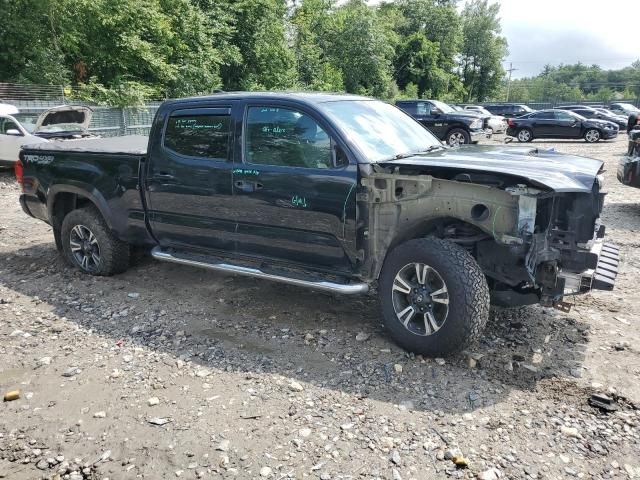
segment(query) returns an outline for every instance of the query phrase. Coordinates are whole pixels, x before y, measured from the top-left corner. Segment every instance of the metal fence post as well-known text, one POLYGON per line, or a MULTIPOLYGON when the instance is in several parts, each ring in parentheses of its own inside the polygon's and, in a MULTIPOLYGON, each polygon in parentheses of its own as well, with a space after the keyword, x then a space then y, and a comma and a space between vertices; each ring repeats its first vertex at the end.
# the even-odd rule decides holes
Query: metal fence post
POLYGON ((121 107, 121 112, 122 128, 121 126, 122 131, 122 135, 127 135, 127 125, 125 108, 123 107, 121 107))

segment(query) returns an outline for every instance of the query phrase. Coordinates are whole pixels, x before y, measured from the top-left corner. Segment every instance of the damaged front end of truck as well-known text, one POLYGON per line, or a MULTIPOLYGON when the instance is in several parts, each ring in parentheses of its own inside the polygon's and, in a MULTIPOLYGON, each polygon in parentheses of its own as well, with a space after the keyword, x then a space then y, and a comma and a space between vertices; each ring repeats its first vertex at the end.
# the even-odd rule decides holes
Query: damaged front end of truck
POLYGON ((485 147, 481 150, 453 149, 436 154, 361 166, 361 187, 357 198, 360 215, 368 219, 368 227, 359 231, 365 262, 361 271, 364 277, 377 278, 386 253, 410 238, 434 236, 451 241, 468 250, 480 266, 488 281, 493 303, 504 307, 538 303, 567 310, 570 306, 563 298, 597 289, 612 290, 618 270, 618 248, 604 241, 605 227, 599 222, 605 195, 602 182, 602 161, 531 149, 485 147))

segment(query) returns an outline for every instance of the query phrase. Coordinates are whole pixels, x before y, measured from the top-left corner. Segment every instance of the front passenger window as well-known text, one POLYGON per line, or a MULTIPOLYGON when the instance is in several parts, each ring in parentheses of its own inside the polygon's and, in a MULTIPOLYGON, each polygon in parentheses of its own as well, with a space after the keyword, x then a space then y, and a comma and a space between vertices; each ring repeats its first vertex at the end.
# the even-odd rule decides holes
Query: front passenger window
POLYGON ((257 164, 312 168, 332 168, 331 140, 327 133, 308 115, 291 109, 278 107, 249 107, 245 127, 245 158, 248 163, 257 164))

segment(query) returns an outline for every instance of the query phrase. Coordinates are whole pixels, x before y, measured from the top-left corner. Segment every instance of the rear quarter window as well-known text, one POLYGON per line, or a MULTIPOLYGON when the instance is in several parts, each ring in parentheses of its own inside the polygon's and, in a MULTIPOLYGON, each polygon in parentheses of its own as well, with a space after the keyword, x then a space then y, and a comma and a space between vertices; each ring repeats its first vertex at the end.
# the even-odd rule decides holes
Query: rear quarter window
POLYGON ((168 120, 164 138, 164 146, 169 149, 181 155, 206 158, 227 159, 228 155, 230 132, 230 115, 197 114, 193 115, 181 115, 171 116, 168 120))

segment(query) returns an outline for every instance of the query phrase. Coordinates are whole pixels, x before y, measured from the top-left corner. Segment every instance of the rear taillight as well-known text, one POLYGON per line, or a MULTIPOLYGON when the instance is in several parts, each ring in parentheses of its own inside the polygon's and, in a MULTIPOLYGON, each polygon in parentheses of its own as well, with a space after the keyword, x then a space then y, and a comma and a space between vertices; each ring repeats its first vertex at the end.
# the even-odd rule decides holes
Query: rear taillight
POLYGON ((514 125, 514 124, 513 120, 509 118, 508 120, 507 118, 507 124, 511 127, 515 126, 514 125))
POLYGON ((21 187, 23 192, 24 192, 24 169, 21 160, 18 160, 15 164, 14 169, 17 182, 19 183, 21 187))

